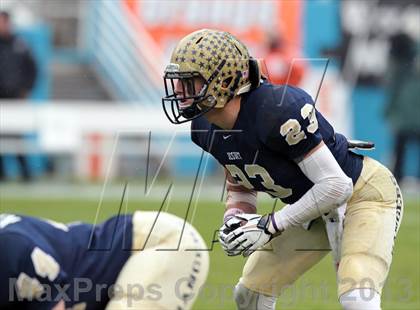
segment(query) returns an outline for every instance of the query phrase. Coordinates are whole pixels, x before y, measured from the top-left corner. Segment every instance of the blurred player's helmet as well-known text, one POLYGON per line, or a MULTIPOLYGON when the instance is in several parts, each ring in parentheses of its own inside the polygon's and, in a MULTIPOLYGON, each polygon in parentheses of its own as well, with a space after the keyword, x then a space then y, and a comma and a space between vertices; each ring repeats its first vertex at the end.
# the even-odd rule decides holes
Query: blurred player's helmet
POLYGON ((201 116, 213 108, 223 108, 227 102, 235 96, 248 91, 255 82, 250 77, 250 71, 255 70, 256 61, 251 58, 246 46, 228 32, 208 29, 202 29, 185 36, 178 44, 173 51, 170 62, 164 73, 165 95, 162 99, 162 104, 167 117, 172 123, 179 124, 201 116), (204 83, 201 89, 196 90, 193 81, 200 77, 204 83), (182 94, 174 92, 176 83, 182 83, 182 94), (184 104, 191 101, 191 104, 184 104))

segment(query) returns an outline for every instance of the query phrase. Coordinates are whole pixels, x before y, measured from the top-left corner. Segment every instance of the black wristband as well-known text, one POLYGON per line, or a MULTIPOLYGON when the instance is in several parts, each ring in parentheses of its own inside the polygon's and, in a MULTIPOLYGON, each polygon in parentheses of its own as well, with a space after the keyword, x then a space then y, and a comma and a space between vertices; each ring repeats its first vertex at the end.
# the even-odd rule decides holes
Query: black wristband
POLYGON ((268 229, 271 218, 271 214, 267 214, 263 216, 262 216, 257 224, 257 228, 264 230, 265 233, 271 236, 272 234, 268 229))

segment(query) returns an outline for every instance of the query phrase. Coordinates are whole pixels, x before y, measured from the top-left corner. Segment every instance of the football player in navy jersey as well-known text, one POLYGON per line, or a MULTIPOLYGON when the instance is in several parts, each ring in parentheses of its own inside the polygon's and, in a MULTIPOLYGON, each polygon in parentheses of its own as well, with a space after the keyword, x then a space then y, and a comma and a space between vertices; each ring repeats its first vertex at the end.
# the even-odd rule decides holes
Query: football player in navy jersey
POLYGON ((78 223, 64 224, 27 216, 11 214, 0 214, 0 309, 51 309, 55 310, 74 309, 190 309, 207 275, 209 262, 208 253, 199 249, 206 249, 205 243, 198 232, 190 225, 179 218, 168 213, 146 212, 137 211, 132 215, 122 215, 113 217, 98 225, 78 223), (174 251, 180 243, 179 251, 174 251))
POLYGON ((168 120, 176 124, 191 121, 191 135, 193 142, 212 155, 225 169, 227 177, 227 196, 224 223, 220 230, 220 241, 225 252, 231 256, 242 254, 249 257, 244 267, 242 276, 235 289, 235 298, 238 309, 274 309, 276 298, 284 288, 290 285, 326 255, 325 249, 331 247, 337 267, 337 280, 339 301, 344 309, 380 309, 380 295, 390 267, 394 242, 402 215, 402 197, 396 181, 388 169, 374 159, 351 152, 347 138, 337 132, 315 107, 312 98, 301 89, 285 85, 272 85, 262 76, 258 61, 252 58, 244 45, 228 32, 204 29, 188 34, 176 46, 164 74, 166 96, 161 101, 168 120), (257 211, 257 192, 265 192, 287 204, 279 211, 260 216, 257 211))

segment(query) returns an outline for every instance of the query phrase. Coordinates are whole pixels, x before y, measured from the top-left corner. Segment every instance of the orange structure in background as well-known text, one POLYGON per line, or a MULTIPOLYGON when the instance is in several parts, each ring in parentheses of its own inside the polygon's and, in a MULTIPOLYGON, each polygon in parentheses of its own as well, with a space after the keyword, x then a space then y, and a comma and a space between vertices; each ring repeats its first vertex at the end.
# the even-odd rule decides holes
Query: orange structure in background
MULTIPOLYGON (((187 34, 201 28, 215 28, 230 32, 246 43, 250 48, 254 57, 265 59, 270 80, 275 84, 284 83, 288 80, 290 84, 298 85, 306 68, 302 61, 294 61, 290 76, 289 72, 293 59, 301 57, 301 20, 303 5, 303 1, 271 1, 268 5, 272 6, 273 20, 269 22, 269 26, 254 21, 238 26, 234 18, 246 18, 237 15, 244 14, 263 14, 259 11, 253 12, 244 11, 243 7, 250 4, 245 1, 227 1, 223 4, 238 12, 227 19, 222 17, 218 20, 209 23, 198 18, 193 22, 184 15, 176 13, 185 10, 193 2, 178 1, 160 2, 163 11, 168 4, 175 6, 173 15, 166 19, 157 18, 150 23, 144 17, 151 12, 145 12, 147 6, 144 1, 134 0, 124 0, 122 4, 126 6, 126 13, 132 15, 127 19, 132 21, 134 16, 137 21, 133 26, 134 30, 141 25, 160 48, 164 51, 168 50, 168 44, 172 44, 187 34), (274 35, 281 39, 282 44, 281 49, 274 50, 269 48, 269 38, 274 35), (242 4, 242 10, 239 9, 242 4)), ((210 14, 215 13, 205 9, 216 9, 214 3, 207 1, 196 1, 197 14, 210 14)), ((153 14, 165 14, 156 9, 153 14)), ((257 7, 260 3, 254 2, 257 7)))
POLYGON ((91 147, 91 151, 88 155, 88 160, 89 178, 93 181, 100 179, 103 168, 103 157, 101 154, 101 149, 103 140, 103 136, 99 133, 93 133, 88 135, 88 142, 91 147))

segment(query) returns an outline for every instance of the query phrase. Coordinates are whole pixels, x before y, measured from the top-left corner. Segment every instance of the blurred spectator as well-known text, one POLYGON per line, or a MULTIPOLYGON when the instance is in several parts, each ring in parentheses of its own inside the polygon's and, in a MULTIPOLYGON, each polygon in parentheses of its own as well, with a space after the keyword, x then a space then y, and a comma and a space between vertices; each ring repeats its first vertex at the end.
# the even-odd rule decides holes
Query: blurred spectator
MULTIPOLYGON (((9 14, 4 11, 0 11, 0 95, 0 99, 23 99, 28 96, 34 85, 36 74, 36 67, 35 62, 27 45, 13 33, 9 14)), ((24 155, 18 153, 17 158, 21 166, 22 176, 25 181, 30 178, 29 170, 24 155)), ((4 178, 4 156, 0 154, 0 179, 4 178)), ((1 135, 0 138, 5 138, 24 139, 21 135, 1 135)))
POLYGON ((270 82, 274 84, 287 84, 295 86, 298 86, 303 77, 304 69, 304 65, 302 60, 294 60, 294 55, 287 50, 286 46, 280 36, 276 34, 267 34, 268 41, 267 44, 267 54, 264 58, 268 73, 270 82))
POLYGON ((399 33, 391 37, 390 60, 390 62, 387 74, 387 79, 388 103, 385 112, 394 133, 395 141, 394 153, 396 157, 395 159, 394 174, 398 181, 401 179, 405 160, 405 152, 407 145, 411 142, 416 142, 420 147, 420 106, 419 102, 420 94, 420 65, 418 59, 416 60, 417 49, 416 42, 407 35, 403 33, 399 33))
POLYGON ((1 69, 0 74, 0 99, 17 99, 26 97, 32 89, 36 78, 36 68, 34 60, 27 45, 14 34, 12 33, 11 26, 10 17, 7 12, 0 12, 0 65, 1 69))

